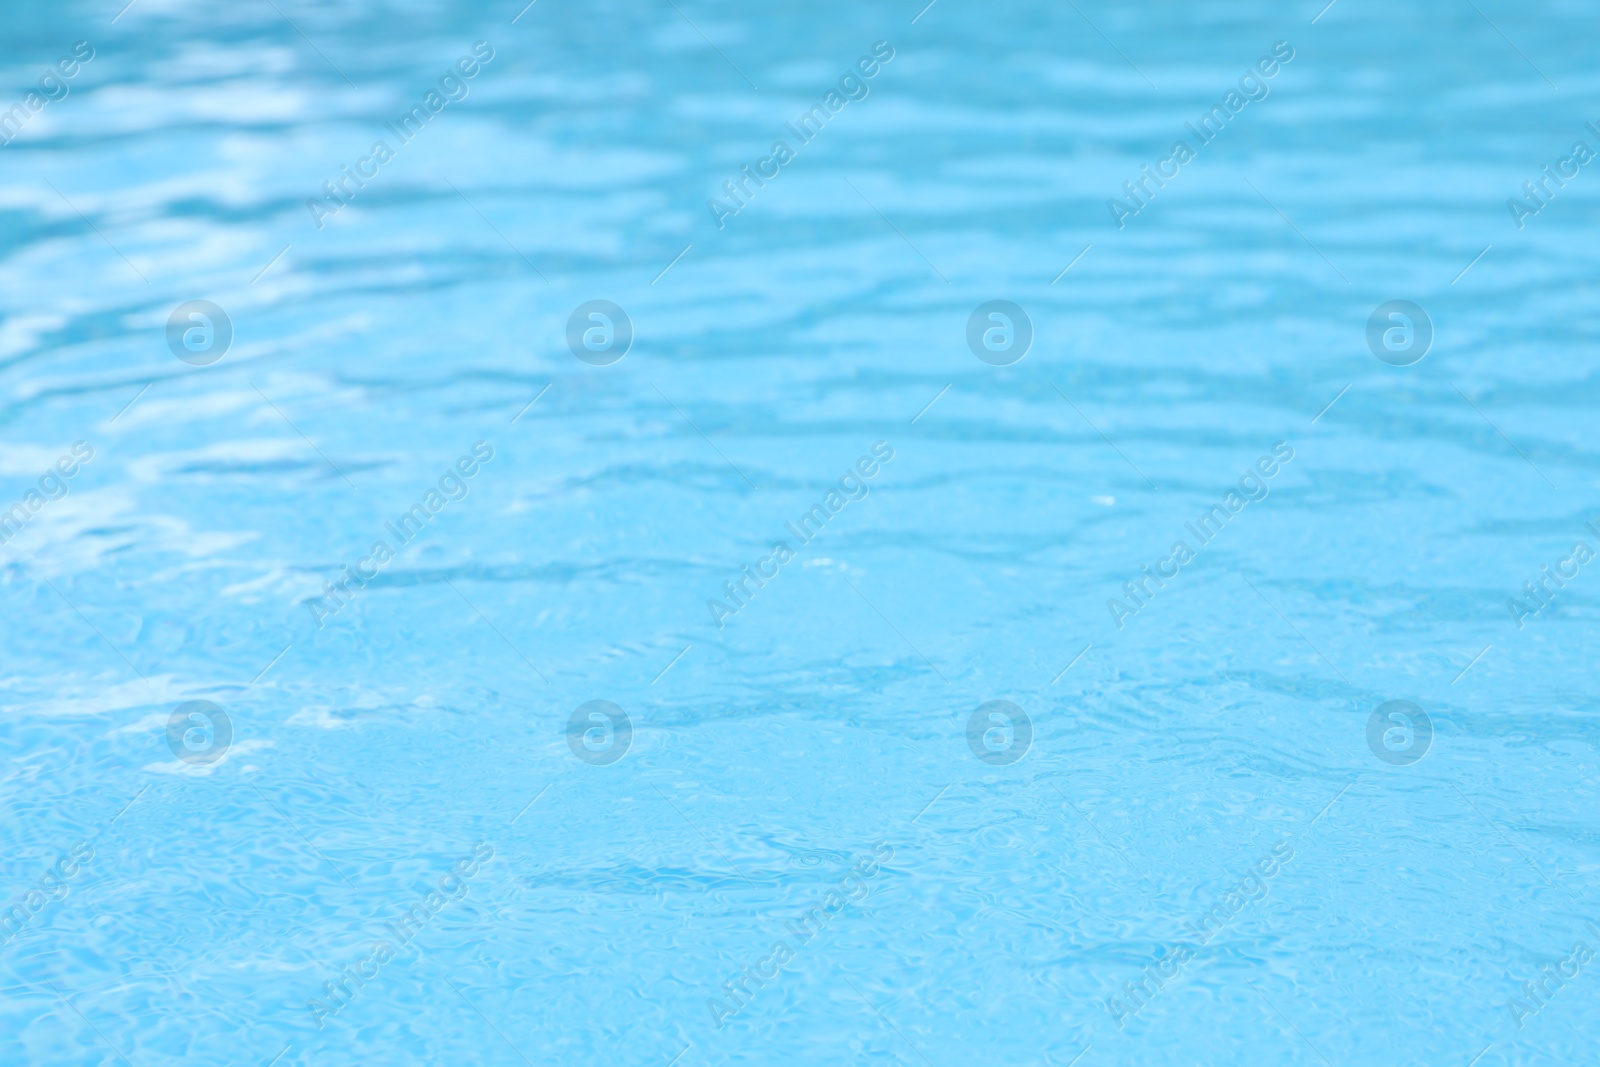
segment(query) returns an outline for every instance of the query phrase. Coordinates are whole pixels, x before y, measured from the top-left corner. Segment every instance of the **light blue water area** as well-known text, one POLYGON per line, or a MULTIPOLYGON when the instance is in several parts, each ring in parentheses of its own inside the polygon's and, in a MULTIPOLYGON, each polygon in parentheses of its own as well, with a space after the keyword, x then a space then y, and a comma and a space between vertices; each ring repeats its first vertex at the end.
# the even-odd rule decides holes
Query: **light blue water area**
POLYGON ((76 0, 0 12, 0 575, 4 759, 0 935, 0 1063, 54 1065, 667 1064, 1584 1064, 1600 1035, 1600 731, 1594 690, 1600 543, 1596 292, 1600 121, 1590 5, 1456 2, 864 4, 532 3, 76 0))

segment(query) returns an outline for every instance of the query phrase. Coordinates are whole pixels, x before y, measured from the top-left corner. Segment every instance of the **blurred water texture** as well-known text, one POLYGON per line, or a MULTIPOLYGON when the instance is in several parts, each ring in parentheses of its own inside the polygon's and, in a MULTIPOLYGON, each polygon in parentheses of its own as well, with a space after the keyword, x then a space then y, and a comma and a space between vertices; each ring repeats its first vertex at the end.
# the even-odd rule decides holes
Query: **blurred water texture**
POLYGON ((0 1062, 24 1064, 1037 1064, 1570 1064, 1591 1061, 1600 1013, 1574 943, 1600 948, 1594 647, 1600 576, 1585 568, 1521 626, 1508 607, 1597 520, 1596 178, 1585 167, 1520 228, 1506 205, 1600 121, 1585 5, 1161 3, 854 5, 360 3, 67 2, 5 9, 1 113, 21 103, 27 120, 0 152, 0 512, 21 502, 79 441, 93 452, 3 548, 4 906, 24 909, 0 952, 0 1062), (1397 298, 1423 306, 1436 333, 1421 363, 1390 367, 1366 348, 1372 309, 1397 298), (970 312, 996 298, 1025 308, 1035 334, 1025 359, 995 367, 967 350, 970 312), (625 359, 597 367, 568 351, 568 316, 591 299, 623 307, 635 333, 625 359), (173 358, 167 318, 185 300, 214 301, 234 328, 226 357, 201 367, 173 358), (1010 700, 1031 718, 1031 748, 1010 764, 974 758, 967 722, 987 700, 1010 700), (1427 755, 1398 765, 1368 746, 1373 711, 1410 700, 1432 721, 1427 755), (224 709, 233 738, 213 763, 176 758, 168 719, 191 699, 224 709), (595 699, 627 713, 627 754, 606 764, 568 743, 568 718, 595 699), (1187 132, 1281 41, 1294 55, 1205 146, 1187 132), (894 54, 803 147, 787 130, 882 41, 894 54), (1294 456, 1204 545, 1186 531, 1282 442, 1294 456), (786 531, 882 443, 893 454, 808 544, 786 531), (1197 151, 1120 229, 1107 205, 1184 137, 1197 151), (720 228, 711 200, 779 140, 796 151, 720 228), (1182 539, 1195 556, 1120 623, 1108 606, 1182 539), (781 541, 795 554, 721 626, 709 606, 781 541), (432 491, 446 501, 409 539, 389 530, 432 491), (390 128, 434 91, 446 99, 402 140, 390 128), (82 41, 94 52, 69 78, 56 65, 82 41), (819 907, 833 916, 805 940, 792 926, 819 907))

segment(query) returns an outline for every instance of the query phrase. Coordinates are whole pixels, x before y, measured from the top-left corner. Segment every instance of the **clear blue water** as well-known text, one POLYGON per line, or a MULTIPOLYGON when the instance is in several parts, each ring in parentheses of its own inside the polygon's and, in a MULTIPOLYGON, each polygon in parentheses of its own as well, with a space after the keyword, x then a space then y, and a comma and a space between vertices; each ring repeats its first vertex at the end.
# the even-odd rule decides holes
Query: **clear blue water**
POLYGON ((61 1065, 628 1064, 1574 1064, 1591 1062, 1600 1022, 1600 728, 1593 685, 1600 549, 1596 279, 1600 174, 1572 146, 1600 147, 1587 5, 1301 3, 920 5, 490 4, 70 0, 3 11, 0 174, 0 452, 4 747, 0 1063, 61 1065))

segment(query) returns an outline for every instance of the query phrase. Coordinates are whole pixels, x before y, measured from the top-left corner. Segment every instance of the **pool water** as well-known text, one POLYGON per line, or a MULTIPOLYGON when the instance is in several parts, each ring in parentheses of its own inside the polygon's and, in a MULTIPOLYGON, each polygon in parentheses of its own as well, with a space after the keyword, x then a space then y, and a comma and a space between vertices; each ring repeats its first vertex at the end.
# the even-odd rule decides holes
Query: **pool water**
POLYGON ((4 843, 0 861, 0 1063, 63 1065, 628 1064, 1579 1064, 1600 1035, 1600 729, 1593 662, 1600 598, 1600 455, 1595 448, 1600 82, 1586 61, 1593 13, 1581 4, 1160 3, 652 4, 75 0, 0 13, 0 524, 4 843))

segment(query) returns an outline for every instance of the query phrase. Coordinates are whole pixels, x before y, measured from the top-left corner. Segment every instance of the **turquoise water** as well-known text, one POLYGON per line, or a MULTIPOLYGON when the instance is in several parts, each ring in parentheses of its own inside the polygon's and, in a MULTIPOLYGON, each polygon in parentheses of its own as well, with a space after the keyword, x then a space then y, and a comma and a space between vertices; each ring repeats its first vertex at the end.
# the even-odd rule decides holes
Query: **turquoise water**
POLYGON ((69 2, 0 13, 0 389, 5 847, 0 854, 0 1063, 60 1065, 627 1064, 1572 1064, 1589 1062, 1600 1025, 1600 755, 1592 663, 1600 590, 1595 293, 1600 99, 1584 5, 1162 4, 862 5, 305 3, 69 2))

